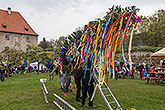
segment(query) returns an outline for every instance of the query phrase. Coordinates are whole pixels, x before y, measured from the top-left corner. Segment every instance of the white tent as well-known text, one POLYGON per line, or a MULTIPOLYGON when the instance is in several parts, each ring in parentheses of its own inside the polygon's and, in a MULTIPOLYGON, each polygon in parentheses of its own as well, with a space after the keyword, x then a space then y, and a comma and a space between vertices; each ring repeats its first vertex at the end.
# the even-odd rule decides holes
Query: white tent
POLYGON ((151 57, 154 59, 165 59, 165 48, 162 49, 152 54, 151 57))
MULTIPOLYGON (((38 70, 38 62, 33 62, 35 63, 31 63, 30 66, 33 67, 34 70, 35 65, 37 70, 38 70)), ((41 70, 42 65, 44 69, 45 67, 45 65, 41 64, 39 66, 39 70, 41 70)))

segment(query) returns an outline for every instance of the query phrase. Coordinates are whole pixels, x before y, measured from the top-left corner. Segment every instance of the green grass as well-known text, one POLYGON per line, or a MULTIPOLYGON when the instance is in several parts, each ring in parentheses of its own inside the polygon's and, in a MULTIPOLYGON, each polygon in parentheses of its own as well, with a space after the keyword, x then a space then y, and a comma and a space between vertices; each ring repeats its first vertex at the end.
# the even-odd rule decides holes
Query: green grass
MULTIPOLYGON (((79 110, 85 110, 89 108, 87 106, 83 108, 81 107, 81 103, 76 102, 75 99, 75 93, 73 92, 66 96, 64 96, 62 91, 60 90, 60 86, 59 77, 55 76, 53 81, 46 82, 46 85, 48 89, 49 93, 48 99, 51 103, 47 104, 46 105, 41 88, 41 84, 39 80, 39 79, 43 78, 47 78, 48 80, 48 73, 40 73, 38 76, 37 73, 29 73, 31 74, 19 75, 12 75, 12 77, 8 78, 5 79, 5 82, 0 82, 0 110, 58 110, 58 109, 55 105, 51 104, 54 99, 53 93, 57 94, 79 110)), ((165 85, 161 82, 159 86, 157 86, 154 81, 153 83, 152 81, 148 84, 146 84, 146 81, 142 81, 137 79, 134 80, 130 79, 120 79, 116 81, 111 79, 110 80, 109 85, 120 104, 124 109, 128 108, 134 108, 137 110, 164 110, 165 106, 165 85)), ((98 90, 94 98, 94 104, 98 107, 94 110, 106 110, 108 109, 106 105, 99 92, 98 90)), ((88 102, 88 97, 86 100, 86 106, 88 102)))

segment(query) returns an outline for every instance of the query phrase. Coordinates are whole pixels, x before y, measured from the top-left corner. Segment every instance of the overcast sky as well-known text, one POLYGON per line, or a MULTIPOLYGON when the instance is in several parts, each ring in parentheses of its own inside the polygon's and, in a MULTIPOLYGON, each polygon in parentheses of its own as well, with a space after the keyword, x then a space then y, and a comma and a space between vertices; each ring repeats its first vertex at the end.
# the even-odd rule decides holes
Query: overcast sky
POLYGON ((13 11, 19 11, 26 20, 34 30, 38 35, 39 33, 39 41, 43 39, 44 36, 47 40, 53 39, 57 39, 61 36, 65 36, 72 33, 76 28, 80 26, 81 27, 88 23, 88 21, 95 20, 95 18, 103 18, 106 13, 106 11, 114 5, 120 5, 123 7, 131 6, 134 5, 141 9, 138 15, 145 15, 147 16, 153 14, 156 10, 161 9, 165 9, 165 0, 0 0, 0 8, 6 10, 9 5, 11 7, 13 11))

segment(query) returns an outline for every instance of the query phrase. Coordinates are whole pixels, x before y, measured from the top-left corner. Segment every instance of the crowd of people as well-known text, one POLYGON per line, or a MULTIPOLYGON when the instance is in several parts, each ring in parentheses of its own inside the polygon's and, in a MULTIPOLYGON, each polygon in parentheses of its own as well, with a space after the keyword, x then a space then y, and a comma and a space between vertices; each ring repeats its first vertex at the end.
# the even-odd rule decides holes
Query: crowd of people
MULTIPOLYGON (((13 74, 19 75, 17 74, 23 75, 26 71, 26 73, 37 72, 38 72, 38 70, 37 66, 31 67, 33 66, 28 65, 30 66, 25 67, 24 64, 18 65, 14 65, 8 64, 10 65, 5 64, 1 64, 0 67, 0 76, 1 82, 4 82, 5 80, 5 76, 8 77, 6 76, 10 77, 12 73, 13 74)), ((42 73, 46 72, 50 72, 54 69, 54 65, 53 64, 50 68, 41 66, 41 69, 39 71, 42 73)))
POLYGON ((150 65, 145 63, 146 62, 144 62, 140 64, 136 67, 137 73, 138 74, 140 75, 140 79, 145 79, 143 78, 148 76, 148 72, 165 72, 165 59, 164 61, 162 60, 161 60, 159 65, 156 65, 152 63, 150 65))
MULTIPOLYGON (((141 63, 137 65, 134 63, 132 63, 132 70, 130 73, 130 67, 128 63, 125 67, 125 64, 122 62, 116 62, 115 65, 115 79, 117 80, 119 78, 127 78, 134 79, 135 75, 135 74, 139 76, 140 79, 143 79, 144 76, 145 78, 148 74, 148 72, 165 72, 165 60, 163 61, 164 60, 160 61, 160 65, 155 65, 154 63, 148 64, 144 62, 141 63)), ((113 74, 111 74, 111 79, 114 76, 112 76, 113 74)), ((112 69, 111 68, 111 72, 112 73, 112 69)))

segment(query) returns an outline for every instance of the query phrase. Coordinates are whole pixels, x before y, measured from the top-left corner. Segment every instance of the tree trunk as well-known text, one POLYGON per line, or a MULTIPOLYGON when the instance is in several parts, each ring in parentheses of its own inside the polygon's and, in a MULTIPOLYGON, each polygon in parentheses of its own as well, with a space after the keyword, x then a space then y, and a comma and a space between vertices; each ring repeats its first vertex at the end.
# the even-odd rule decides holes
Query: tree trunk
POLYGON ((132 45, 133 33, 134 28, 132 28, 130 39, 129 44, 129 48, 128 52, 129 60, 130 72, 132 72, 132 64, 131 53, 132 45))
POLYGON ((39 74, 39 67, 40 63, 38 61, 38 69, 37 74, 39 74))

